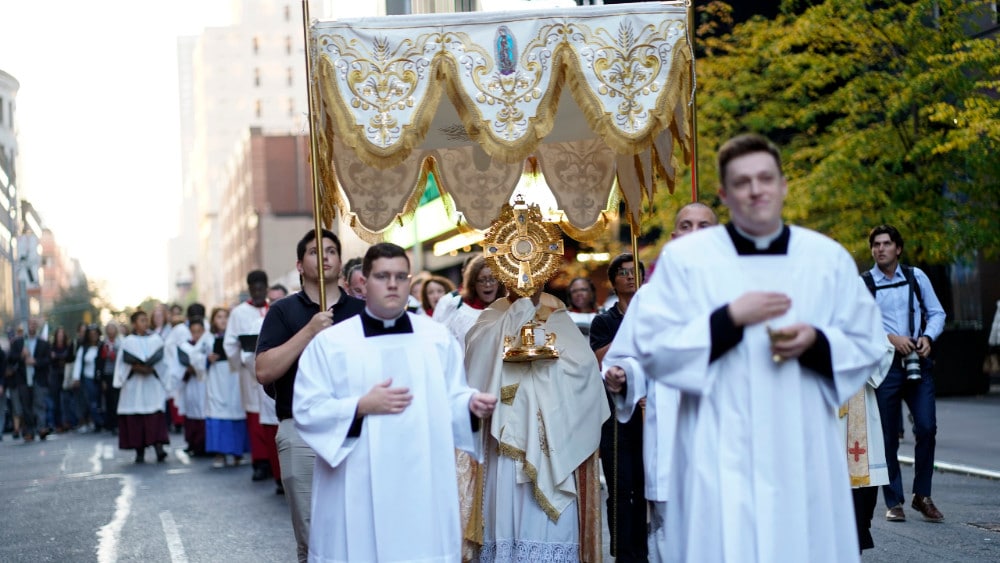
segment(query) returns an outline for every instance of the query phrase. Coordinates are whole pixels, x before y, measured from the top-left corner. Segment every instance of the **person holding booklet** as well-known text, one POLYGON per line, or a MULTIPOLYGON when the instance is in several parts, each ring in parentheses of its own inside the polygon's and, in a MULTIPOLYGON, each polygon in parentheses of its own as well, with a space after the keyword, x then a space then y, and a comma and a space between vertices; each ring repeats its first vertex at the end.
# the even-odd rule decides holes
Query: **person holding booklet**
POLYGON ((164 461, 167 456, 164 446, 169 443, 168 429, 164 412, 169 385, 164 358, 164 341, 156 333, 148 334, 149 318, 146 312, 138 310, 130 316, 133 331, 124 340, 115 365, 113 386, 121 391, 118 404, 119 444, 120 449, 136 449, 135 463, 144 463, 145 448, 151 446, 155 449, 158 463, 164 461))
POLYGON ((267 300, 268 282, 267 274, 260 269, 249 272, 246 278, 249 299, 232 308, 224 339, 224 348, 232 372, 239 373, 242 402, 245 411, 253 471, 252 481, 261 481, 272 477, 276 468, 271 466, 271 458, 276 456, 276 446, 273 440, 269 440, 260 422, 261 409, 259 387, 256 375, 255 354, 257 339, 269 307, 267 300))

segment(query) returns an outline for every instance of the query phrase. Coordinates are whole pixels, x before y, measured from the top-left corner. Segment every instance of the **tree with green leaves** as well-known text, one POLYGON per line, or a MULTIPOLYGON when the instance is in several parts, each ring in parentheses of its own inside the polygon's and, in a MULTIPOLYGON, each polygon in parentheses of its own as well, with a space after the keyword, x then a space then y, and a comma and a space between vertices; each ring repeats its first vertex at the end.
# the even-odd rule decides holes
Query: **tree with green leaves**
POLYGON ((60 326, 64 327, 71 337, 75 336, 76 327, 80 324, 98 322, 100 313, 99 303, 101 298, 97 288, 84 279, 63 291, 48 312, 48 323, 52 331, 60 326))
MULTIPOLYGON (((1000 145, 1000 48, 995 37, 971 35, 969 25, 990 3, 976 0, 925 0, 890 2, 830 0, 823 2, 785 2, 785 12, 772 20, 757 18, 732 27, 723 3, 713 2, 703 11, 698 64, 699 173, 701 192, 714 194, 718 181, 714 166, 715 150, 728 136, 747 131, 760 132, 783 148, 784 168, 791 184, 785 212, 789 221, 818 230, 843 243, 861 262, 868 261, 867 233, 874 224, 891 223, 908 235, 908 260, 939 265, 980 254, 988 258, 1000 257, 1000 230, 995 219, 1000 215, 1000 145)), ((660 200, 659 209, 677 206, 660 200)))

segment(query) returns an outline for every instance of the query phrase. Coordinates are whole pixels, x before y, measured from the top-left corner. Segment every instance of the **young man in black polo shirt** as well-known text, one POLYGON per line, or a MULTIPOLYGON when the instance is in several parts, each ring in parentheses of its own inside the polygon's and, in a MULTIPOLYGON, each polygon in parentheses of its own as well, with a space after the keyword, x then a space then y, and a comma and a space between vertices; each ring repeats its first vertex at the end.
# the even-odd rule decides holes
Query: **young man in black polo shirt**
POLYGON ((346 295, 338 284, 341 265, 341 247, 339 239, 331 232, 322 230, 323 269, 326 300, 332 307, 322 312, 319 306, 319 265, 316 234, 312 229, 298 242, 296 266, 301 278, 302 290, 272 304, 264 320, 258 339, 256 355, 256 375, 259 382, 274 392, 276 414, 280 420, 276 438, 282 474, 282 482, 291 510, 293 528, 296 537, 298 561, 305 562, 308 558, 309 529, 312 479, 315 454, 297 433, 292 416, 292 399, 299 357, 312 338, 324 329, 364 311, 364 301, 346 295))

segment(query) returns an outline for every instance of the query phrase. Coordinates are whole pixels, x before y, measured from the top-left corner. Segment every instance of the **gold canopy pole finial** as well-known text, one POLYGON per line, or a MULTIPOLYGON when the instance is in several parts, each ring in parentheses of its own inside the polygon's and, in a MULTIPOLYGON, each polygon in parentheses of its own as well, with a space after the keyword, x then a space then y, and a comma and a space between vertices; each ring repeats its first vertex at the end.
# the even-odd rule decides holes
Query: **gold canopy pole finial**
POLYGON ((311 40, 309 30, 309 24, 310 18, 308 0, 302 0, 303 28, 305 44, 305 57, 307 80, 308 119, 309 123, 310 151, 311 177, 312 181, 314 224, 317 255, 317 262, 319 301, 320 311, 326 311, 325 276, 323 262, 325 258, 321 219, 321 204, 320 183, 318 169, 318 151, 314 120, 315 111, 313 93, 313 78, 311 56, 311 40))

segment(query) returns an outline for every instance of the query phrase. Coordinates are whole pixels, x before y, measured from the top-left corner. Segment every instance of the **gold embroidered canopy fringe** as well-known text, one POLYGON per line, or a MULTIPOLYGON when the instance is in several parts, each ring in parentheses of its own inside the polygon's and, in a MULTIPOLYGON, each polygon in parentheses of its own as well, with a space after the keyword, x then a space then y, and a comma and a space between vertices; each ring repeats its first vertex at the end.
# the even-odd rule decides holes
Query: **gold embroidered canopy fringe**
POLYGON ((313 61, 313 129, 318 147, 318 171, 323 187, 322 219, 329 225, 337 206, 360 235, 384 232, 416 209, 431 174, 451 207, 461 215, 461 227, 487 230, 525 173, 543 177, 563 214, 563 228, 577 239, 603 230, 618 198, 613 189, 618 186, 634 225, 638 224, 642 200, 661 186, 673 190, 678 149, 689 158, 692 82, 686 8, 681 1, 517 12, 439 14, 312 22, 309 46, 313 61))

